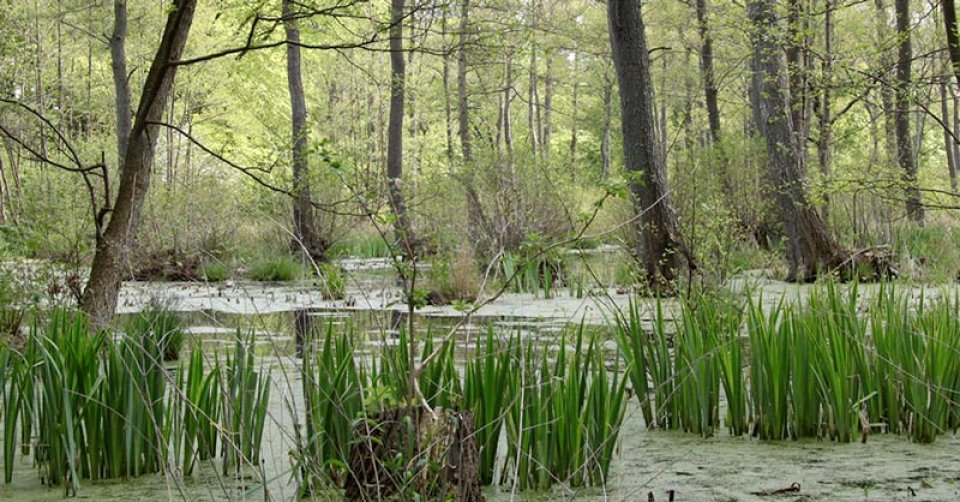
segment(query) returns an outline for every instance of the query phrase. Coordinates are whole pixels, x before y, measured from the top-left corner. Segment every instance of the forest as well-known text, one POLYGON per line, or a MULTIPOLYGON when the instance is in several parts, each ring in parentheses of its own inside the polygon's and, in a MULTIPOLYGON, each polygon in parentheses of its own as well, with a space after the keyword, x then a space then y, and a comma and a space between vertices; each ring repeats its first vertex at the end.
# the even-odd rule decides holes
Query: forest
POLYGON ((952 463, 960 420, 960 30, 953 0, 0 0, 0 434, 1 498, 24 501, 83 495, 108 500, 552 500, 713 500, 957 498, 952 463))

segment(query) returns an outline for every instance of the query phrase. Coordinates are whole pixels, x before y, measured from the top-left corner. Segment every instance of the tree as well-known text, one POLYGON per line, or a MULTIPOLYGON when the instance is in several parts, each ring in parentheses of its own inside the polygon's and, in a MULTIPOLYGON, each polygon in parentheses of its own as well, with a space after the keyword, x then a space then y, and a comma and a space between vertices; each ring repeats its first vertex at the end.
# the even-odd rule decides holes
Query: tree
POLYGON ((780 55, 781 49, 777 41, 777 24, 772 0, 754 0, 746 5, 752 28, 751 36, 753 45, 751 98, 754 124, 765 140, 767 174, 771 184, 776 206, 788 240, 789 281, 812 281, 818 274, 840 267, 846 260, 846 255, 828 233, 824 222, 808 201, 803 176, 801 155, 793 141, 790 125, 790 108, 781 86, 785 79, 780 55))
POLYGON ((895 0, 896 30, 898 41, 898 51, 896 69, 895 104, 896 108, 894 117, 898 164, 903 171, 907 215, 910 220, 921 225, 925 216, 917 183, 917 163, 913 148, 910 122, 912 54, 909 0, 895 0))
POLYGON ((405 17, 405 0, 391 0, 391 25, 389 31, 390 59, 391 63, 391 91, 388 130, 387 179, 390 202, 395 215, 399 241, 403 251, 408 258, 413 259, 416 253, 417 245, 402 192, 403 160, 403 123, 404 119, 406 62, 403 50, 403 24, 405 17))
POLYGON ((293 143, 292 156, 294 238, 292 244, 293 251, 303 256, 305 262, 322 262, 327 260, 326 254, 328 245, 321 236, 316 224, 311 198, 307 152, 308 133, 306 104, 301 75, 300 34, 297 23, 294 0, 282 0, 282 11, 287 42, 287 76, 291 107, 292 139, 293 143))
POLYGON ((103 326, 109 322, 115 311, 122 279, 128 264, 131 249, 140 221, 142 210, 149 188, 158 131, 158 122, 162 116, 177 69, 171 62, 179 59, 187 42, 197 0, 174 0, 172 9, 169 13, 159 47, 148 71, 126 148, 120 182, 109 222, 98 242, 89 278, 81 300, 82 309, 90 316, 95 326, 103 326))
POLYGON ((609 0, 607 9, 608 27, 613 59, 619 84, 622 121, 624 158, 636 215, 637 244, 634 252, 645 273, 644 279, 652 289, 666 291, 673 287, 683 256, 692 269, 696 266, 680 235, 667 181, 665 168, 658 144, 654 120, 654 101, 649 58, 639 0, 609 0))
POLYGON ((114 0, 114 23, 113 30, 109 43, 111 55, 112 70, 115 92, 116 137, 118 156, 118 162, 123 162, 125 158, 125 152, 129 138, 132 125, 131 96, 130 87, 127 78, 126 54, 127 12, 127 0, 114 0))

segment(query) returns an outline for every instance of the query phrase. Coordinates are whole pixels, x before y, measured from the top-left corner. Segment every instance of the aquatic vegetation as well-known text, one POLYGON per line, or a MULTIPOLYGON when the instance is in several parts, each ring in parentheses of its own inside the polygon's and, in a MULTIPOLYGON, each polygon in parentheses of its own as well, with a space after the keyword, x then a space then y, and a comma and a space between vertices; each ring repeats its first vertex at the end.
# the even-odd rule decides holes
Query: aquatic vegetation
POLYGON ((173 361, 179 359, 179 355, 186 338, 179 316, 174 312, 157 303, 151 303, 142 311, 134 316, 125 326, 125 332, 128 337, 140 339, 143 346, 156 345, 164 361, 173 361))
POLYGON ((734 436, 749 433, 766 440, 821 438, 845 442, 863 438, 877 429, 906 434, 915 442, 930 442, 942 433, 960 426, 960 358, 960 297, 924 301, 923 296, 915 310, 906 297, 885 286, 873 300, 862 306, 856 284, 844 293, 835 285, 831 284, 812 290, 803 300, 792 304, 782 300, 766 307, 762 299, 748 298, 743 319, 736 310, 705 296, 695 304, 681 303, 681 316, 674 322, 665 321, 662 304, 657 301, 651 333, 643 329, 635 302, 627 315, 617 319, 617 342, 646 423, 651 427, 685 430, 707 436, 720 426, 719 410, 720 389, 727 403, 725 425, 734 436))
POLYGON ((229 274, 229 270, 227 266, 221 262, 217 261, 213 261, 209 262, 206 262, 201 265, 198 272, 199 277, 204 281, 209 282, 222 282, 228 279, 229 274))
POLYGON ((497 459, 504 414, 510 401, 510 395, 505 391, 516 378, 514 366, 520 359, 520 342, 518 336, 510 336, 503 345, 490 326, 487 331, 482 344, 479 338, 476 342, 475 357, 467 362, 464 374, 463 392, 464 406, 473 413, 476 438, 480 454, 480 478, 483 485, 491 484, 494 479, 494 470, 497 459))
POLYGON ((248 274, 250 280, 264 282, 289 282, 303 277, 303 270, 299 261, 295 258, 289 255, 283 254, 279 254, 274 256, 261 258, 253 263, 250 267, 248 274))
POLYGON ((67 493, 76 493, 82 480, 129 478, 163 471, 174 464, 180 466, 183 474, 191 473, 197 461, 217 458, 216 445, 221 436, 223 464, 232 466, 244 463, 258 466, 270 377, 254 367, 248 340, 238 340, 227 358, 226 370, 222 372, 218 362, 208 369, 199 350, 195 348, 187 361, 178 365, 174 379, 164 365, 164 337, 146 336, 142 330, 118 334, 115 338, 104 331, 93 332, 85 315, 63 309, 52 311, 48 320, 35 323, 23 348, 0 347, 0 400, 4 439, 3 463, 5 483, 12 481, 14 464, 18 461, 18 432, 22 458, 33 451, 33 460, 45 484, 63 486, 67 493))

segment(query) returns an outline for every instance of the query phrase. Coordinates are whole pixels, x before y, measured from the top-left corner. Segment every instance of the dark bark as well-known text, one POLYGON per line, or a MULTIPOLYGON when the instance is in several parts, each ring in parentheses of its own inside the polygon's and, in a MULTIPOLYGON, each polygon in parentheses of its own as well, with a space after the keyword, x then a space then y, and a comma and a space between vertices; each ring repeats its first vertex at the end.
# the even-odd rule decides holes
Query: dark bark
POLYGON ((940 83, 941 101, 941 120, 943 132, 945 149, 945 153, 950 181, 952 191, 957 192, 956 153, 953 146, 954 142, 950 125, 951 121, 948 100, 947 83, 940 83))
POLYGON ((790 114, 786 99, 781 90, 785 78, 780 57, 780 46, 776 40, 777 24, 772 0, 754 0, 747 5, 753 40, 751 100, 753 111, 753 123, 765 140, 767 172, 779 215, 788 239, 789 280, 806 281, 814 279, 819 273, 828 271, 840 266, 846 261, 845 253, 829 235, 821 218, 808 201, 801 167, 800 154, 793 142, 790 114))
MULTIPOLYGON (((891 50, 881 49, 879 60, 880 91, 884 123, 884 149, 888 165, 893 164, 897 158, 897 150, 895 130, 895 101, 893 80, 891 70, 896 62, 891 50)), ((876 42, 878 47, 882 48, 886 46, 888 35, 888 24, 887 7, 884 0, 875 0, 876 22, 876 42)))
POLYGON ((285 33, 288 43, 286 47, 287 63, 287 79, 291 105, 292 177, 294 199, 293 204, 293 216, 294 234, 291 244, 292 251, 303 258, 305 263, 322 262, 326 261, 327 246, 318 229, 312 204, 309 177, 309 165, 307 156, 309 131, 307 124, 307 114, 301 69, 300 34, 297 22, 294 0, 283 0, 282 5, 285 33))
POLYGON ((785 46, 790 102, 789 100, 791 126, 794 144, 800 155, 801 169, 805 170, 805 135, 807 119, 806 114, 806 74, 802 57, 804 53, 803 48, 805 16, 802 0, 788 0, 787 14, 787 27, 786 31, 787 39, 785 46))
POLYGON ((711 140, 717 144, 720 140, 720 115, 718 101, 718 90, 716 84, 713 63, 713 44, 709 28, 706 0, 696 0, 696 14, 698 22, 701 45, 700 57, 701 71, 705 96, 705 102, 708 118, 711 140))
POLYGON ((639 0, 609 0, 608 5, 608 27, 613 58, 619 83, 625 166, 629 174, 634 207, 637 214, 637 245, 634 251, 644 270, 646 283, 654 290, 669 290, 675 282, 682 258, 686 259, 690 267, 694 268, 695 264, 680 235, 668 185, 664 163, 658 145, 654 119, 655 109, 649 58, 639 0))
POLYGON ((175 0, 168 16, 161 41, 146 78, 125 154, 124 167, 110 220, 97 246, 88 282, 81 301, 82 308, 91 318, 95 326, 105 326, 114 315, 122 279, 129 264, 130 251, 140 223, 142 209, 148 192, 157 138, 159 131, 156 124, 161 118, 178 67, 167 63, 180 59, 192 22, 197 0, 175 0))
POLYGON ((910 11, 909 0, 895 0, 896 26, 898 41, 898 52, 896 70, 895 103, 896 108, 894 116, 898 164, 902 171, 907 215, 911 221, 922 225, 925 216, 917 183, 917 165, 912 142, 910 118, 911 96, 912 49, 910 27, 910 11))
POLYGON ((953 73, 956 80, 956 84, 960 87, 960 34, 958 30, 957 18, 954 0, 942 0, 943 18, 944 18, 947 47, 953 73))
POLYGON ((126 149, 132 125, 131 94, 127 78, 125 45, 127 29, 127 0, 114 0, 114 21, 113 32, 110 39, 110 46, 113 78, 115 92, 116 136, 117 141, 118 161, 122 170, 122 163, 126 156, 126 149))
POLYGON ((388 190, 391 206, 395 214, 397 236, 404 255, 413 260, 416 254, 417 246, 403 194, 403 126, 405 110, 405 94, 406 62, 403 51, 403 28, 405 12, 405 0, 391 0, 391 26, 389 31, 391 78, 391 92, 388 131, 387 176, 388 190))

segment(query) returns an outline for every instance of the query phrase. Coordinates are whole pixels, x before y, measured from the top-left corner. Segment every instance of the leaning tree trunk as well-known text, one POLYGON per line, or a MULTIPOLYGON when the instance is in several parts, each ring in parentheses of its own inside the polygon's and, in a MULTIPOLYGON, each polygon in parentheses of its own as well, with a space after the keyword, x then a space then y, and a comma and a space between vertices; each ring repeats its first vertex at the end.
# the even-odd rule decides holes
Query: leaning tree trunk
POLYGON ((131 97, 129 83, 127 79, 125 43, 127 30, 127 0, 114 0, 114 21, 113 32, 109 42, 111 54, 112 69, 115 92, 116 137, 118 150, 118 162, 123 163, 132 126, 131 97))
POLYGON ((781 83, 785 81, 780 55, 781 49, 776 39, 776 19, 772 0, 753 0, 747 7, 753 30, 752 82, 751 97, 755 126, 765 139, 767 155, 766 164, 780 218, 789 240, 788 256, 790 269, 787 280, 806 281, 814 279, 819 273, 841 266, 846 260, 846 254, 830 236, 823 221, 808 201, 803 178, 800 154, 793 141, 789 106, 781 90, 781 83))
POLYGON ((127 146, 118 191, 109 223, 97 245, 90 276, 82 297, 81 306, 91 318, 95 326, 103 326, 109 322, 115 311, 122 279, 128 264, 131 247, 140 222, 142 209, 148 192, 160 119, 164 110, 176 72, 177 65, 168 64, 180 58, 188 37, 197 0, 174 0, 173 9, 169 13, 161 42, 148 72, 127 146))
POLYGON ((292 137, 292 175, 294 199, 293 204, 293 212, 294 234, 291 246, 294 252, 303 257, 305 263, 326 262, 327 245, 323 240, 317 227, 311 199, 307 154, 308 142, 307 112, 301 74, 300 34, 297 23, 294 0, 282 0, 282 11, 287 42, 287 76, 291 107, 292 137))
POLYGON ((391 71, 391 93, 388 128, 387 177, 389 200, 396 217, 396 227, 399 243, 405 256, 412 260, 416 254, 417 246, 402 191, 403 159, 403 126, 405 110, 405 88, 406 66, 403 49, 403 31, 405 0, 392 0, 391 15, 391 24, 389 32, 391 71))
POLYGON ((903 171, 902 175, 905 186, 906 209, 908 218, 915 223, 923 225, 924 211, 917 183, 917 164, 912 143, 910 128, 910 91, 912 64, 912 50, 910 28, 910 15, 909 0, 895 0, 896 28, 898 40, 898 55, 896 67, 895 107, 894 121, 898 164, 903 171))
POLYGON ((608 26, 613 58, 619 83, 625 167, 631 175, 630 183, 634 207, 637 214, 637 243, 635 254, 642 264, 647 284, 654 290, 669 290, 675 281, 683 256, 691 268, 696 266, 681 237, 667 182, 666 171, 659 148, 654 119, 655 107, 649 61, 639 0, 609 0, 608 5, 608 26))

